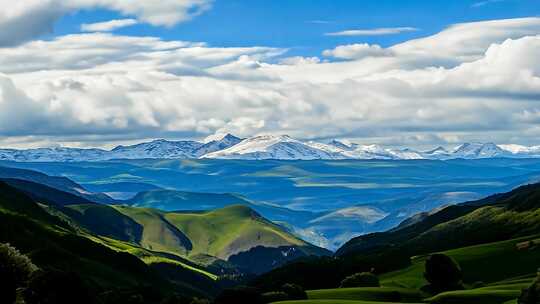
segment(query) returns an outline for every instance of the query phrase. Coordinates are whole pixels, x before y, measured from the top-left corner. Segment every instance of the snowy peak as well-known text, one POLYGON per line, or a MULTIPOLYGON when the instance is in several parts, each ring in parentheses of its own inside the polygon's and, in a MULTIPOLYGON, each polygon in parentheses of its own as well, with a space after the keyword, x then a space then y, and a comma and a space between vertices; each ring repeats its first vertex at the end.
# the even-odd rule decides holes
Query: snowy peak
POLYGON ((346 143, 342 141, 336 140, 334 139, 327 144, 343 150, 353 150, 355 145, 354 144, 346 143))
POLYGON ((243 139, 230 134, 220 134, 207 137, 204 142, 190 141, 172 141, 161 139, 128 146, 119 146, 111 150, 70 148, 61 147, 20 150, 14 149, 0 149, 0 160, 27 162, 39 162, 102 161, 117 159, 180 159, 201 158, 257 160, 268 159, 297 160, 309 160, 322 159, 326 160, 349 159, 379 159, 386 160, 423 159, 444 160, 461 158, 466 159, 475 159, 500 157, 523 158, 540 158, 540 146, 526 146, 509 144, 505 145, 497 145, 493 143, 466 143, 450 151, 442 147, 422 152, 407 148, 397 149, 386 148, 378 145, 362 145, 336 140, 325 143, 310 141, 306 142, 295 139, 287 135, 264 135, 243 139))
POLYGON ((119 146, 110 151, 108 157, 111 159, 117 158, 118 159, 131 159, 154 158, 191 158, 195 156, 194 151, 202 146, 201 143, 193 141, 170 141, 162 139, 149 142, 128 146, 119 146))
POLYGON ((205 158, 242 159, 256 160, 263 159, 278 159, 291 160, 296 159, 301 160, 324 159, 333 159, 332 155, 328 152, 309 145, 285 135, 276 136, 274 135, 263 135, 246 139, 235 145, 227 149, 212 153, 202 156, 205 158))
POLYGON ((229 133, 216 133, 205 138, 201 143, 206 144, 214 142, 224 142, 241 141, 241 139, 229 133))
POLYGON ((504 156, 509 153, 493 143, 465 143, 454 150, 452 154, 453 154, 454 158, 487 158, 500 157, 504 156))
POLYGON ((198 157, 211 153, 229 148, 241 142, 243 140, 231 134, 224 134, 226 135, 210 136, 204 140, 205 144, 198 148, 194 153, 198 157))
POLYGON ((425 152, 423 153, 430 155, 448 154, 449 154, 449 151, 444 148, 440 146, 436 148, 425 152))

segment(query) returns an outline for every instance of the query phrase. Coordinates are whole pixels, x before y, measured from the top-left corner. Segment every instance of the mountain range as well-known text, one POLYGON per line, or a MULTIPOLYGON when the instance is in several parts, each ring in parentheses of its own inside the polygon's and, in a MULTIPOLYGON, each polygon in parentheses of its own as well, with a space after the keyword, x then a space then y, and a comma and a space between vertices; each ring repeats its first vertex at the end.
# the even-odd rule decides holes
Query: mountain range
POLYGON ((307 160, 380 159, 384 160, 429 159, 443 160, 452 159, 513 158, 540 158, 540 146, 504 145, 497 145, 493 143, 465 143, 452 149, 441 147, 426 151, 421 151, 408 148, 388 148, 377 145, 361 145, 337 140, 333 140, 326 143, 310 141, 301 141, 286 135, 264 135, 242 139, 230 134, 212 136, 201 142, 188 140, 178 141, 172 141, 161 139, 128 146, 119 146, 111 150, 71 148, 63 147, 27 149, 23 150, 13 149, 0 149, 0 160, 31 162, 41 161, 46 162, 101 161, 119 159, 197 159, 201 158, 257 160, 268 159, 291 160, 307 160))

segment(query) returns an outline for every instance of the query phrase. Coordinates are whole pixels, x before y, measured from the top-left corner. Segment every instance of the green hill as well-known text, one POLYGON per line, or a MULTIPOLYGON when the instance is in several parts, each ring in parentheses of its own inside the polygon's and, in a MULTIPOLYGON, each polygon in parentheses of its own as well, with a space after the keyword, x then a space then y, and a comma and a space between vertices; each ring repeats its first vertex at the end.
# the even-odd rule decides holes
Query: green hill
MULTIPOLYGON (((47 187, 71 194, 80 198, 83 198, 91 202, 110 204, 115 202, 115 200, 108 196, 102 193, 92 193, 86 190, 84 187, 65 177, 59 176, 52 176, 36 171, 24 169, 0 166, 0 178, 5 179, 13 179, 30 182, 34 183, 43 187, 47 187)), ((27 190, 31 190, 38 186, 27 185, 20 188, 14 185, 15 188, 27 190)), ((78 199, 79 204, 82 199, 78 199)))
POLYGON ((281 284, 289 282, 297 283, 309 289, 336 288, 342 279, 351 274, 374 269, 391 286, 417 289, 426 283, 423 279, 423 263, 426 255, 435 252, 444 252, 458 260, 465 271, 465 282, 471 284, 479 280, 489 284, 530 274, 538 268, 540 259, 540 250, 518 250, 516 245, 536 238, 540 233, 540 183, 517 188, 510 192, 496 195, 480 200, 448 207, 411 223, 386 232, 372 234, 355 238, 340 248, 333 259, 315 259, 299 261, 274 270, 259 277, 251 283, 255 286, 275 288, 281 284))
POLYGON ((0 243, 9 243, 28 255, 36 265, 42 269, 54 269, 66 272, 76 272, 86 283, 94 295, 113 294, 119 292, 126 295, 143 293, 144 288, 153 290, 153 294, 161 298, 173 292, 195 295, 205 295, 211 292, 211 288, 199 289, 203 284, 193 285, 189 282, 200 282, 205 277, 193 271, 180 267, 175 268, 176 276, 185 278, 180 284, 170 281, 151 266, 146 264, 138 258, 128 253, 113 250, 94 241, 90 237, 60 218, 50 214, 27 195, 4 183, 0 182, 0 243))
POLYGON ((370 253, 398 247, 412 255, 444 250, 485 243, 505 240, 540 233, 540 184, 534 184, 520 187, 510 192, 489 197, 485 199, 448 207, 440 211, 428 216, 416 223, 399 229, 357 237, 349 241, 336 252, 338 256, 370 253))
MULTIPOLYGON (((195 263, 208 266, 207 261, 211 261, 211 265, 219 265, 219 260, 232 262, 244 271, 264 272, 299 257, 313 255, 330 255, 329 251, 314 246, 292 235, 282 227, 267 220, 247 206, 236 205, 208 212, 166 212, 154 209, 125 206, 111 206, 92 204, 70 205, 59 209, 65 217, 90 233, 101 237, 100 243, 107 239, 126 242, 132 246, 157 253, 160 258, 167 255, 177 261, 185 262, 186 259, 195 263), (257 267, 253 268, 250 263, 257 257, 257 267), (282 254, 290 250, 291 254, 282 254)), ((109 241, 109 245, 120 250, 125 250, 124 245, 109 241)), ((224 270, 220 265, 218 272, 224 270)))
POLYGON ((244 199, 232 194, 200 193, 170 190, 153 190, 149 191, 141 192, 134 197, 126 202, 126 204, 136 207, 142 207, 173 211, 176 210, 210 210, 217 209, 236 204, 249 204, 249 202, 244 199))
MULTIPOLYGON (((249 255, 251 248, 261 248, 265 251, 283 247, 293 248, 300 254, 295 256, 320 255, 328 255, 329 251, 313 246, 290 234, 283 228, 265 219, 250 208, 242 205, 235 205, 212 211, 204 212, 165 212, 153 209, 136 208, 125 206, 118 206, 114 208, 143 226, 143 233, 140 245, 145 248, 179 255, 198 262, 201 256, 211 256, 227 261, 233 256, 241 253, 249 255)), ((268 270, 291 259, 293 257, 281 256, 275 261, 269 262, 267 267, 261 269, 268 270)), ((265 265, 264 256, 259 261, 260 265, 265 265)), ((246 266, 240 261, 236 260, 240 268, 246 266)))
POLYGON ((227 259, 232 255, 245 251, 257 246, 270 247, 290 246, 309 247, 314 247, 288 233, 281 227, 272 223, 261 216, 250 208, 245 206, 237 205, 213 211, 201 213, 169 213, 165 214, 165 218, 171 222, 188 236, 194 243, 192 254, 198 254, 202 253, 212 255, 223 259, 227 259))

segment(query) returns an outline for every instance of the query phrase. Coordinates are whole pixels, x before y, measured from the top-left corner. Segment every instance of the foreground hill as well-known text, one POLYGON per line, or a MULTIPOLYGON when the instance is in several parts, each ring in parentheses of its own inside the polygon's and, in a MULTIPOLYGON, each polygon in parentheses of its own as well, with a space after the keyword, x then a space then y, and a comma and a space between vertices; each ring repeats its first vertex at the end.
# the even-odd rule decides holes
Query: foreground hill
POLYGON ((127 298, 133 295, 142 296, 149 303, 155 303, 167 295, 176 292, 194 295, 204 295, 211 292, 213 282, 194 272, 179 267, 175 270, 178 277, 184 277, 181 285, 168 280, 151 266, 146 264, 136 257, 128 253, 115 250, 91 240, 90 235, 85 234, 61 218, 51 215, 27 195, 0 181, 0 243, 9 243, 28 255, 37 266, 44 270, 55 270, 70 273, 74 271, 83 279, 93 295, 99 298, 103 296, 114 302, 114 295, 122 295, 127 298), (206 286, 204 291, 195 285, 206 286), (144 290, 151 291, 149 296, 144 290))
POLYGON ((453 255, 461 254, 460 259, 467 262, 467 267, 482 269, 466 275, 465 279, 471 284, 478 280, 492 282, 535 272, 539 265, 533 261, 540 261, 540 253, 537 240, 540 233, 540 183, 517 188, 510 192, 491 196, 484 199, 447 207, 437 212, 430 213, 408 220, 395 229, 386 232, 369 234, 352 239, 337 251, 333 259, 312 259, 295 262, 267 273, 254 280, 252 284, 261 288, 278 286, 287 282, 293 282, 310 289, 335 288, 339 286, 341 280, 347 276, 359 272, 373 270, 384 277, 391 278, 385 274, 396 270, 397 275, 410 268, 411 257, 415 272, 412 276, 408 270, 399 277, 399 286, 405 285, 418 288, 425 283, 422 278, 422 266, 414 265, 418 256, 424 256, 436 252, 450 250, 453 255), (410 285, 406 280, 413 280, 420 283, 410 285), (527 244, 522 251, 516 244, 527 244), (533 241, 530 246, 528 239, 533 241), (518 261, 524 262, 517 265, 518 261))
POLYGON ((529 287, 537 275, 534 267, 540 258, 539 235, 449 250, 442 253, 450 257, 460 265, 463 272, 464 289, 444 292, 434 295, 428 294, 422 291, 422 287, 429 283, 423 277, 427 255, 413 257, 411 265, 398 270, 380 275, 380 287, 331 288, 311 290, 307 291, 308 300, 279 302, 281 304, 312 304, 316 303, 341 304, 360 304, 419 303, 451 304, 455 303, 466 304, 489 304, 516 303, 516 299, 520 296, 522 289, 529 287), (528 247, 523 245, 534 243, 538 245, 528 247))
POLYGON ((508 193, 495 195, 481 200, 469 202, 445 208, 438 212, 427 216, 412 224, 386 232, 370 234, 352 239, 337 251, 337 255, 359 254, 399 247, 415 254, 504 240, 533 234, 540 233, 540 184, 534 184, 520 187, 508 193))

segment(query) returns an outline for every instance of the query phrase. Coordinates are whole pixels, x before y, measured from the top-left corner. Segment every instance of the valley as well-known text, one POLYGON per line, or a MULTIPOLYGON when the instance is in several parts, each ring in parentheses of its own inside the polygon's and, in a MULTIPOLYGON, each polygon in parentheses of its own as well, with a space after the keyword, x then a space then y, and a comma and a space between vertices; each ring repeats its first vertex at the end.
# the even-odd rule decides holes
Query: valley
MULTIPOLYGON (((358 235, 391 229, 409 217, 441 207, 476 199, 495 193, 508 191, 520 185, 540 180, 540 160, 524 159, 435 160, 343 160, 327 161, 323 160, 301 161, 269 160, 263 161, 194 159, 186 160, 158 159, 120 160, 104 162, 0 162, 0 166, 38 171, 53 176, 67 178, 81 185, 88 192, 85 197, 100 196, 99 202, 151 208, 167 211, 207 211, 238 204, 248 206, 270 220, 284 226, 297 236, 318 246, 334 250, 353 237, 358 235)), ((8 169, 0 169, 0 176, 14 176, 8 169)), ((70 186, 71 193, 79 193, 70 186)))

